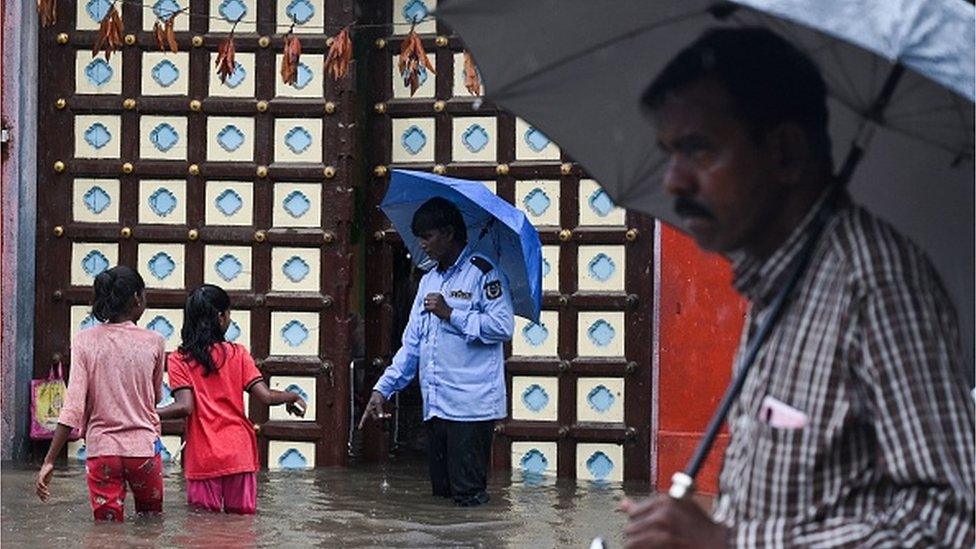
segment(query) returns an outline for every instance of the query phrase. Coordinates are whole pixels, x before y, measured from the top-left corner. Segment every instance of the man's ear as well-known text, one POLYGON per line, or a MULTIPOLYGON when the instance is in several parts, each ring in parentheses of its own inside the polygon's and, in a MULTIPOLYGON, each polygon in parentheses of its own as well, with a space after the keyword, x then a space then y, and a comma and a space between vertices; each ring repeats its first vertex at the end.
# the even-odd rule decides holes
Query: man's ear
POLYGON ((772 158, 783 182, 790 186, 796 185, 802 180, 804 172, 809 169, 813 153, 812 147, 806 132, 796 124, 789 121, 776 126, 767 133, 767 141, 772 158))

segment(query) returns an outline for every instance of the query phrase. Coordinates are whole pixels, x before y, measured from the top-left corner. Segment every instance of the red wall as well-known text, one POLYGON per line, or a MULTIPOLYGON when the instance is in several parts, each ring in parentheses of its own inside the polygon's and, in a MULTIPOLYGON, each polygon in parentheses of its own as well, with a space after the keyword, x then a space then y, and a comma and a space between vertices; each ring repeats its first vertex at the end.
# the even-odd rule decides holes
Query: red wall
MULTIPOLYGON (((719 256, 702 252, 692 240, 666 225, 660 224, 660 269, 658 334, 659 348, 657 460, 657 485, 662 491, 668 488, 672 474, 684 468, 730 379, 732 359, 737 345, 747 304, 731 288, 731 270, 727 261, 719 256)), ((727 435, 723 434, 716 443, 698 479, 699 492, 715 494, 723 450, 727 442, 727 435)))

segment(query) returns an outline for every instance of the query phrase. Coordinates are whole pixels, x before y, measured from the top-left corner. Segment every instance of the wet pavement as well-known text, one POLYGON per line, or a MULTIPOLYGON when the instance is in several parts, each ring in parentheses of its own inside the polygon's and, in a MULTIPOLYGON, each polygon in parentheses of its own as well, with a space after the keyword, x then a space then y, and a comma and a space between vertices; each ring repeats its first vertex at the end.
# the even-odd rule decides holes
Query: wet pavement
POLYGON ((425 466, 422 460, 345 468, 327 468, 298 472, 261 472, 259 476, 258 515, 248 517, 191 511, 185 504, 185 483, 177 466, 166 470, 163 517, 135 517, 130 493, 126 501, 126 524, 93 523, 90 516, 83 466, 60 467, 52 484, 52 499, 44 505, 33 495, 32 488, 36 468, 4 463, 2 473, 1 544, 5 547, 399 547, 469 547, 588 548, 593 536, 604 536, 609 547, 620 547, 624 516, 614 510, 622 497, 643 497, 649 488, 645 485, 596 484, 552 479, 528 479, 495 472, 490 484, 491 502, 481 508, 457 508, 445 500, 431 496, 425 466))

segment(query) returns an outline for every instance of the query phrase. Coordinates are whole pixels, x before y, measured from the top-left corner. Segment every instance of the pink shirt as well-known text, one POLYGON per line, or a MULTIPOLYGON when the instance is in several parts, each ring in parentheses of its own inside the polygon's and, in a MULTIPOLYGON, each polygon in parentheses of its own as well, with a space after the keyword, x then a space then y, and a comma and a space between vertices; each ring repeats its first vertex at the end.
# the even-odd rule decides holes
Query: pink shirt
POLYGON ((85 437, 87 457, 105 456, 150 457, 155 454, 154 445, 160 431, 160 422, 154 406, 161 398, 165 355, 163 338, 156 332, 138 327, 130 322, 97 325, 79 332, 72 343, 68 390, 58 423, 80 429, 85 437))

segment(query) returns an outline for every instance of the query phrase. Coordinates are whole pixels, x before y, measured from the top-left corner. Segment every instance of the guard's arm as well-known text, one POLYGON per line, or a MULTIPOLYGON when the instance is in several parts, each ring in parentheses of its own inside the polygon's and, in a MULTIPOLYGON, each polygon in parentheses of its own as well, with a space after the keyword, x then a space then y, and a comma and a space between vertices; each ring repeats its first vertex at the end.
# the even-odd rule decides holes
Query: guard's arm
POLYGON ((465 335, 469 342, 478 341, 488 344, 510 341, 514 331, 514 320, 512 300, 507 278, 497 269, 493 269, 481 275, 477 292, 478 298, 471 309, 464 311, 456 309, 451 312, 450 323, 465 335))

